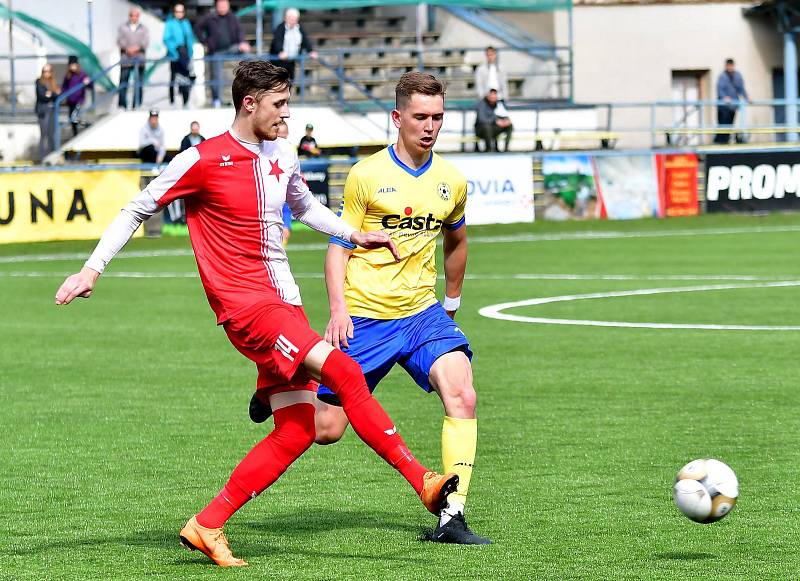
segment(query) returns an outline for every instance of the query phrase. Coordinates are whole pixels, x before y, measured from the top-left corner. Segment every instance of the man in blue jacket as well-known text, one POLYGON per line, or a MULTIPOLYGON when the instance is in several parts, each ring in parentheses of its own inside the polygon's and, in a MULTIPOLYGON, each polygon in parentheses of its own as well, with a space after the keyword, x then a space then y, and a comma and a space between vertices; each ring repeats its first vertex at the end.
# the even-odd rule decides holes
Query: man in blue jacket
POLYGON ((175 89, 177 87, 183 99, 184 107, 188 104, 190 93, 194 78, 192 63, 194 36, 191 25, 185 17, 185 6, 181 2, 174 5, 172 16, 167 19, 164 29, 163 41, 170 61, 170 74, 169 97, 170 103, 174 105, 175 89))
MULTIPOLYGON (((742 75, 735 68, 734 59, 726 59, 725 69, 719 76, 717 84, 717 99, 725 104, 718 104, 718 126, 733 126, 740 99, 751 102, 745 89, 742 75)), ((717 133, 713 143, 727 144, 731 138, 731 133, 717 133)), ((743 136, 736 134, 737 143, 744 142, 743 136)))

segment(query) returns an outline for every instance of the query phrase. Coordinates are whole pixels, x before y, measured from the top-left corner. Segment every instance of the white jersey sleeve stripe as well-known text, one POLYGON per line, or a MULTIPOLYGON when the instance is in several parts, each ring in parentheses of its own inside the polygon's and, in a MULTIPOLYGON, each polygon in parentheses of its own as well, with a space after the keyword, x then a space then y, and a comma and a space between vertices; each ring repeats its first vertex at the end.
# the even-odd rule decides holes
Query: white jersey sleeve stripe
POLYGON ((253 160, 253 167, 258 205, 261 249, 262 260, 268 275, 271 284, 276 290, 280 297, 285 300, 284 293, 271 266, 270 262, 268 246, 268 237, 269 213, 268 202, 266 198, 262 176, 260 158, 253 160))

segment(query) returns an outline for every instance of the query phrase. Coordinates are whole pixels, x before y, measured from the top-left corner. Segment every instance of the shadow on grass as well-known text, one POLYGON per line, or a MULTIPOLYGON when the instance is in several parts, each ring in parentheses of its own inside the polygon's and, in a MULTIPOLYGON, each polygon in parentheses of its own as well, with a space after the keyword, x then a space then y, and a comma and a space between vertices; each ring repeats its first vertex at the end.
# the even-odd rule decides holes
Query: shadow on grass
POLYGON ((316 509, 310 512, 294 513, 286 513, 272 517, 267 517, 262 521, 249 520, 238 525, 262 532, 283 536, 317 534, 322 531, 329 531, 353 529, 362 529, 385 530, 389 532, 402 532, 414 535, 419 534, 420 526, 407 518, 391 513, 380 511, 350 510, 338 508, 336 509, 322 510, 316 509))
POLYGON ((666 552, 658 553, 654 556, 659 559, 666 560, 688 561, 697 560, 704 560, 716 558, 716 555, 702 552, 682 551, 676 551, 674 552, 666 552))
MULTIPOLYGON (((235 554, 253 558, 292 554, 313 558, 358 559, 407 563, 421 563, 426 561, 388 552, 383 554, 348 552, 329 552, 312 548, 287 548, 285 542, 274 548, 266 537, 294 537, 301 539, 324 532, 362 529, 365 534, 373 535, 378 531, 394 534, 409 535, 417 539, 421 527, 394 514, 376 511, 318 510, 313 512, 286 513, 262 522, 248 521, 235 524, 235 537, 231 541, 235 554)), ((149 549, 183 551, 178 544, 179 525, 168 529, 152 529, 132 531, 124 535, 98 534, 71 539, 61 538, 38 543, 31 537, 25 545, 2 552, 7 555, 22 556, 32 556, 54 551, 70 551, 83 547, 96 548, 106 546, 144 547, 149 549)), ((205 565, 209 562, 199 553, 193 552, 197 557, 196 563, 205 565)), ((175 563, 186 563, 185 559, 176 559, 175 563)))

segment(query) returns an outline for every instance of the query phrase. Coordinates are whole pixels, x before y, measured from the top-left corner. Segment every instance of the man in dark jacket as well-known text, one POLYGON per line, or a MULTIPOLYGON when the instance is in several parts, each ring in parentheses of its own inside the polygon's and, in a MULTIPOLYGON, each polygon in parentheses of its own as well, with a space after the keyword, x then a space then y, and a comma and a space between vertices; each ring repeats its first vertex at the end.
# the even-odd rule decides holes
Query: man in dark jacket
POLYGON ((215 9, 198 24, 196 32, 199 40, 205 45, 206 57, 210 57, 210 66, 206 67, 214 107, 219 107, 221 103, 220 94, 223 83, 222 74, 223 61, 220 57, 226 55, 232 55, 250 52, 250 45, 246 42, 243 30, 236 15, 230 11, 230 5, 229 0, 216 0, 215 9))
POLYGON ((205 140, 205 137, 200 134, 200 126, 198 121, 192 121, 190 125, 190 133, 184 136, 181 142, 179 151, 182 152, 191 147, 197 145, 205 140))
POLYGON ((277 26, 273 33, 273 38, 270 49, 270 54, 279 56, 273 63, 288 70, 292 79, 294 79, 295 71, 295 61, 300 54, 307 53, 312 58, 316 58, 318 54, 314 50, 309 37, 299 23, 300 18, 299 11, 294 8, 288 8, 284 14, 284 22, 277 26))
POLYGON ((508 151, 513 127, 509 117, 497 116, 498 94, 495 89, 490 89, 485 97, 478 102, 476 113, 475 131, 478 138, 483 140, 485 144, 484 151, 488 152, 495 151, 499 151, 497 143, 497 139, 501 134, 505 134, 505 140, 504 151, 508 151))

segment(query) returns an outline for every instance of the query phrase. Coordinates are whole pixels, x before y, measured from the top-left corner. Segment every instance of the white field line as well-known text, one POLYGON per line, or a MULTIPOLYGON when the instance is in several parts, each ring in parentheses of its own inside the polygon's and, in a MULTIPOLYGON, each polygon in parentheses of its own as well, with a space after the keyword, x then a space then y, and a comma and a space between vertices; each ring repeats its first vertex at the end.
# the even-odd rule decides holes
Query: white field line
MULTIPOLYGON (((662 230, 625 232, 619 231, 601 231, 567 232, 547 234, 521 234, 493 236, 472 236, 468 239, 471 244, 519 243, 549 241, 641 238, 717 235, 763 234, 800 231, 800 226, 777 226, 773 227, 737 228, 662 230)), ((55 253, 53 254, 39 254, 0 256, 0 264, 26 262, 44 262, 84 260, 88 257, 88 253, 55 253)), ((163 249, 148 251, 123 251, 115 259, 160 257, 171 256, 193 256, 192 250, 188 249, 163 249)), ((289 254, 296 251, 318 251, 327 249, 326 243, 289 244, 289 254)))
POLYGON ((800 280, 742 284, 714 285, 703 285, 684 287, 645 289, 547 297, 490 305, 479 310, 479 314, 488 318, 527 323, 608 327, 661 329, 739 330, 756 331, 800 331, 800 326, 725 325, 709 324, 638 323, 628 322, 530 317, 506 314, 501 311, 526 306, 533 306, 561 302, 621 297, 665 294, 758 288, 793 287, 800 287, 800 280))
MULTIPOLYGON (((700 275, 675 274, 671 275, 601 274, 546 274, 524 273, 520 274, 466 274, 466 280, 497 280, 501 281, 520 280, 611 281, 771 281, 786 281, 790 279, 800 279, 800 275, 768 276, 734 274, 726 275, 700 275)), ((198 278, 198 273, 194 271, 116 271, 112 270, 103 274, 102 278, 198 278)), ((66 276, 66 273, 58 271, 6 271, 0 270, 0 277, 19 278, 58 278, 66 276)), ((299 279, 320 279, 325 276, 321 271, 317 273, 295 273, 294 278, 299 279)), ((444 280, 444 275, 438 275, 439 280, 444 280)))

